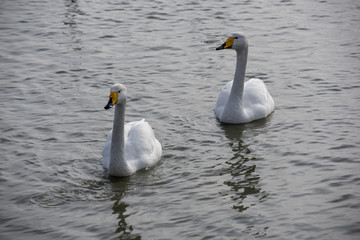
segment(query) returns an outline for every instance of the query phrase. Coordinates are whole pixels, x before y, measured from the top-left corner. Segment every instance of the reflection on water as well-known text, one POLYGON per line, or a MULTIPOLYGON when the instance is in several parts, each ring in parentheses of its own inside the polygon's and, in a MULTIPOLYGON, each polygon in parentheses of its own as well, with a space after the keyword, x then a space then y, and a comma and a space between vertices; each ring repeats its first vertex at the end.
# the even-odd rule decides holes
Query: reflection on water
POLYGON ((126 221, 126 217, 130 216, 125 214, 126 210, 126 208, 130 205, 124 202, 120 200, 122 199, 119 199, 115 201, 115 202, 112 209, 113 209, 113 214, 117 215, 118 225, 116 231, 115 229, 115 233, 119 234, 119 238, 122 239, 126 238, 127 239, 141 239, 141 237, 140 236, 136 237, 133 237, 129 238, 133 230, 133 226, 128 224, 126 221))
POLYGON ((260 176, 255 172, 256 168, 256 162, 257 158, 252 153, 251 146, 242 140, 242 134, 245 128, 245 127, 250 128, 261 127, 267 122, 263 119, 249 124, 233 125, 222 125, 225 135, 231 141, 228 145, 232 148, 233 156, 225 163, 229 165, 228 172, 232 178, 229 180, 224 182, 230 189, 232 193, 232 198, 234 202, 233 208, 241 213, 250 207, 262 201, 266 198, 267 194, 268 193, 262 192, 259 184, 260 176))
POLYGON ((112 193, 113 191, 114 195, 112 198, 113 201, 115 201, 112 208, 113 210, 112 214, 116 215, 116 218, 118 222, 117 227, 115 231, 118 235, 120 239, 141 239, 141 236, 130 236, 133 231, 133 226, 127 223, 127 218, 131 215, 127 214, 126 215, 127 207, 130 205, 125 202, 121 199, 123 198, 125 193, 128 191, 128 187, 130 182, 130 177, 118 178, 111 177, 111 181, 112 193))
POLYGON ((78 1, 74 0, 67 0, 64 2, 65 6, 65 10, 64 19, 63 21, 64 25, 69 27, 69 29, 63 33, 69 40, 68 47, 72 47, 70 48, 75 51, 79 51, 83 50, 84 46, 82 38, 83 33, 82 32, 77 26, 77 18, 82 15, 83 15, 87 14, 81 10, 79 6, 78 1))
POLYGON ((87 14, 80 9, 80 8, 77 0, 65 0, 64 3, 64 4, 66 8, 66 13, 65 15, 66 19, 64 20, 64 24, 67 25, 71 26, 76 25, 76 17, 79 15, 83 15, 87 14))

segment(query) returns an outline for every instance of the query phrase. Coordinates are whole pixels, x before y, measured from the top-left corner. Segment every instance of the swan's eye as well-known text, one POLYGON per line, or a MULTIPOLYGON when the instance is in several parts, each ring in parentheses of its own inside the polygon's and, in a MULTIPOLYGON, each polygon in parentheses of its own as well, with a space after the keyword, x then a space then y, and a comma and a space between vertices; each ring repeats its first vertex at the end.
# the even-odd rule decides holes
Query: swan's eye
POLYGON ((238 39, 238 37, 234 37, 234 39, 238 39))

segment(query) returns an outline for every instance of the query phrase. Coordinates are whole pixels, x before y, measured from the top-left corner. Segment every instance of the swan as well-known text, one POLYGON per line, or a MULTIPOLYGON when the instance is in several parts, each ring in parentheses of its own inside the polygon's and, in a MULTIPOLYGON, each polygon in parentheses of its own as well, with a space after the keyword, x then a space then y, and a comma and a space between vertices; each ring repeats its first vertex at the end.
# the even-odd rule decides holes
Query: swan
POLYGON ((124 124, 127 93, 127 90, 125 86, 121 84, 116 84, 111 87, 108 104, 104 107, 106 110, 115 105, 115 113, 113 125, 113 129, 108 134, 105 145, 103 149, 103 159, 102 164, 105 169, 107 169, 110 176, 118 176, 116 177, 129 176, 138 170, 152 166, 160 160, 162 152, 162 148, 160 142, 155 137, 152 127, 144 119, 124 124))
POLYGON ((236 69, 233 81, 228 82, 221 90, 218 97, 215 108, 215 113, 220 122, 233 124, 246 123, 259 119, 264 118, 274 111, 274 101, 262 80, 253 78, 245 82, 245 74, 247 61, 248 47, 248 43, 246 38, 243 34, 237 33, 232 33, 223 44, 215 50, 230 49, 235 49, 237 57, 236 69))

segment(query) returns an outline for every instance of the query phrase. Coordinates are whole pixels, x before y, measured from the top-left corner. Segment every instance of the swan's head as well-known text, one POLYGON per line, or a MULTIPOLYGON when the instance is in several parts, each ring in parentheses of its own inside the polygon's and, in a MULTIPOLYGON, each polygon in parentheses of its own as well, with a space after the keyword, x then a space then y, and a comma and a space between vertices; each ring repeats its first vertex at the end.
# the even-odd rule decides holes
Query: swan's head
POLYGON ((239 33, 232 33, 222 45, 217 48, 216 49, 216 50, 229 49, 240 50, 244 49, 248 47, 247 39, 246 38, 243 34, 239 33))
POLYGON ((108 109, 110 109, 113 105, 121 103, 125 101, 127 96, 127 90, 125 86, 121 84, 116 84, 112 86, 110 90, 109 100, 108 104, 103 108, 108 109))

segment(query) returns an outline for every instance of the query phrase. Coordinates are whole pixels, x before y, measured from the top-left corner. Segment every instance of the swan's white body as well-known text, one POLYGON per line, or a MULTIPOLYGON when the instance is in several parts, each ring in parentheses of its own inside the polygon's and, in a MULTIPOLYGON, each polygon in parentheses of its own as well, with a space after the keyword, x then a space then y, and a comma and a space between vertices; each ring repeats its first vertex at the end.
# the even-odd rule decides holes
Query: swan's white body
POLYGON ((111 102, 111 105, 115 105, 115 112, 113 128, 109 133, 103 150, 103 160, 102 164, 104 168, 108 169, 109 175, 121 177, 122 176, 128 176, 141 169, 153 166, 161 159, 162 149, 160 142, 156 139, 152 128, 144 119, 140 121, 136 121, 124 124, 125 117, 126 97, 126 88, 120 84, 115 84, 111 89, 110 100, 108 104, 105 108, 108 109, 111 102), (116 101, 111 97, 115 94, 116 101))
POLYGON ((221 46, 216 50, 227 49, 232 49, 236 50, 237 58, 236 68, 234 80, 227 83, 223 88, 219 94, 215 109, 215 113, 217 117, 221 122, 234 124, 251 122, 251 121, 264 118, 274 111, 274 101, 262 80, 253 78, 246 82, 245 81, 245 75, 247 59, 248 47, 247 41, 244 35, 236 33, 233 33, 222 46, 221 46))

